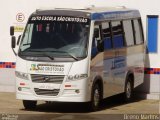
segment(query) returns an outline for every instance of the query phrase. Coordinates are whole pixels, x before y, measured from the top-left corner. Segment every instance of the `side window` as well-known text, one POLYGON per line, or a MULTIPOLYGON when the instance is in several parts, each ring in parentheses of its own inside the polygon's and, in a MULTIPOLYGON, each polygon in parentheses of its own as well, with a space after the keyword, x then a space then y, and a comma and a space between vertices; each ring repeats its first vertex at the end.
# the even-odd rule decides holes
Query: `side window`
POLYGON ((122 25, 120 21, 115 21, 117 22, 111 22, 112 24, 112 28, 113 40, 113 44, 114 48, 120 48, 124 46, 124 37, 122 25))
POLYGON ((142 29, 140 26, 141 24, 140 25, 140 20, 133 20, 135 33, 136 44, 139 44, 143 43, 142 29))
POLYGON ((132 24, 131 20, 125 20, 124 22, 123 20, 123 25, 125 36, 126 40, 125 38, 126 42, 126 45, 129 46, 134 45, 134 38, 133 33, 132 24))
POLYGON ((26 43, 23 44, 28 44, 28 46, 31 42, 32 34, 33 33, 29 31, 33 29, 33 25, 28 25, 26 29, 26 31, 24 37, 25 38, 23 38, 26 43), (29 33, 30 33, 30 34, 29 35, 29 33))
POLYGON ((33 32, 30 31, 33 29, 33 25, 27 25, 27 27, 24 35, 23 36, 23 44, 21 44, 21 50, 24 51, 26 49, 31 47, 30 42, 31 44, 32 36, 33 32))
POLYGON ((111 29, 109 23, 110 22, 103 22, 102 25, 102 35, 104 43, 104 48, 105 50, 110 49, 111 49, 113 45, 112 44, 111 33, 111 29))

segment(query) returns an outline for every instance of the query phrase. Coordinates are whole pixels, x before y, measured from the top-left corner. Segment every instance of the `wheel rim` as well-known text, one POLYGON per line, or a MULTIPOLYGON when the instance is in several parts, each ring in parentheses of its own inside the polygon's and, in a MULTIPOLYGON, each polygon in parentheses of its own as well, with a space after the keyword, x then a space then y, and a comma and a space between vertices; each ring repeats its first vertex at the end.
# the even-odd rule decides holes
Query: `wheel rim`
POLYGON ((132 83, 128 82, 126 88, 126 97, 129 98, 131 97, 131 84, 132 83))
POLYGON ((99 90, 97 89, 95 89, 94 96, 94 105, 97 106, 98 106, 99 102, 99 96, 100 98, 99 90))

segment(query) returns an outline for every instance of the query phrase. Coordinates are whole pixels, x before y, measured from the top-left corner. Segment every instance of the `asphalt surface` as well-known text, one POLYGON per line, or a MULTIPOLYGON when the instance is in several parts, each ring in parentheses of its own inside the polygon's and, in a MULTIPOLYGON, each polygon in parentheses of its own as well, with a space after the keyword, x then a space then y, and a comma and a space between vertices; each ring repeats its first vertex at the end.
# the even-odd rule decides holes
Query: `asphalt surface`
POLYGON ((129 103, 125 103, 121 101, 120 96, 120 95, 108 98, 103 101, 99 111, 95 112, 90 112, 87 110, 85 105, 81 103, 51 103, 47 104, 46 102, 40 101, 39 101, 36 109, 34 110, 25 110, 24 108, 21 100, 16 100, 15 95, 15 93, 7 93, 1 92, 0 95, 0 120, 76 120, 127 120, 136 120, 143 119, 150 120, 154 119, 155 120, 159 120, 160 116, 156 116, 160 114, 160 100, 149 100, 141 99, 136 97, 129 103), (148 116, 143 116, 146 115, 148 116))

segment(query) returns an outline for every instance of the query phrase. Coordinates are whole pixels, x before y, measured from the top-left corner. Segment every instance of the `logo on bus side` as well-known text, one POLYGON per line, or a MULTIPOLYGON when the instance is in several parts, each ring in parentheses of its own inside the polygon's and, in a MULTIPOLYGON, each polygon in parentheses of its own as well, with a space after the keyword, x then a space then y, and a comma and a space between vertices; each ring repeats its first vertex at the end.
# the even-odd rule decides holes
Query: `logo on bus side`
POLYGON ((46 82, 50 80, 50 77, 49 76, 45 76, 44 78, 44 82, 46 82))
POLYGON ((36 64, 31 64, 31 66, 30 70, 33 71, 38 70, 38 66, 37 68, 36 64))

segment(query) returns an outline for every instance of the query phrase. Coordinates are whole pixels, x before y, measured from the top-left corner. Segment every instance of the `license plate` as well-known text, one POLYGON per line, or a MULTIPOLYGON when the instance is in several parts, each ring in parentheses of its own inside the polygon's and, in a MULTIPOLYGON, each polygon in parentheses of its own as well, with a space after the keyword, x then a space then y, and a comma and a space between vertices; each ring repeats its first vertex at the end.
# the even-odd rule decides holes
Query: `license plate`
POLYGON ((64 67, 54 66, 55 65, 50 65, 46 66, 48 65, 44 66, 40 66, 39 64, 39 70, 38 68, 39 71, 50 72, 64 72, 64 67))
POLYGON ((40 89, 52 90, 55 89, 53 85, 47 85, 43 84, 45 85, 40 85, 39 88, 40 89))

